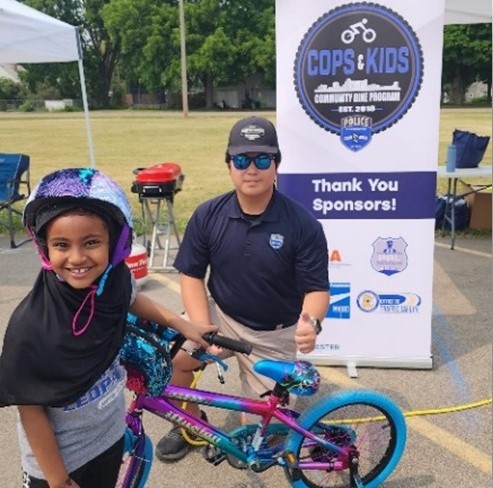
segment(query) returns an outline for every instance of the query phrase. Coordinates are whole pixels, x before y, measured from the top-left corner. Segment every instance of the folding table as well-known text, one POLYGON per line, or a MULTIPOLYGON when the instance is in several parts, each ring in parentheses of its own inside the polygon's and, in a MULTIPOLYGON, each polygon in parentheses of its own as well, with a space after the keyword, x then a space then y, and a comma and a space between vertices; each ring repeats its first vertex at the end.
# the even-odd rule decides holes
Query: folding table
POLYGON ((451 204, 451 249, 454 250, 456 234, 455 225, 455 201, 464 195, 457 195, 457 184, 460 179, 469 178, 488 178, 490 182, 489 184, 482 185, 476 190, 468 193, 475 193, 491 186, 492 176, 492 166, 479 165, 478 167, 472 168, 457 168, 452 172, 448 172, 445 166, 439 166, 437 172, 437 178, 448 178, 448 186, 447 195, 451 195, 451 198, 447 198, 445 212, 444 223, 448 210, 451 204))

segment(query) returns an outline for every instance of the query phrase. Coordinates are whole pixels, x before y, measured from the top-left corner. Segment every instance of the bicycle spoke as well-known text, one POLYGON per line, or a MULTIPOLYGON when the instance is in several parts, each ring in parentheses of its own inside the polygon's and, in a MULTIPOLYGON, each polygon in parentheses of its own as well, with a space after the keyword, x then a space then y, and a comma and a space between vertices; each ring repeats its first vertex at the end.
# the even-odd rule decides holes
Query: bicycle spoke
POLYGON ((339 488, 355 486, 364 486, 364 483, 374 478, 385 466, 394 449, 394 427, 381 410, 377 406, 362 404, 353 404, 338 408, 330 412, 313 426, 311 431, 325 440, 343 449, 345 453, 339 453, 334 449, 328 449, 310 439, 304 439, 300 449, 298 457, 301 474, 308 486, 339 488), (352 451, 357 460, 357 470, 353 477, 348 466, 352 451))

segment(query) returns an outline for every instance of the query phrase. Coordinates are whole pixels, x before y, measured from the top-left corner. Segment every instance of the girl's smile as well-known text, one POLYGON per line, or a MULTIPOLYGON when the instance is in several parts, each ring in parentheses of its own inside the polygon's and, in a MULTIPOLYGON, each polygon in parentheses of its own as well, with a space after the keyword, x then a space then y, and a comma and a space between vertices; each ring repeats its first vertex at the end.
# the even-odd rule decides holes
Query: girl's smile
POLYGON ((65 281, 74 288, 80 289, 87 288, 94 283, 105 270, 109 262, 109 256, 110 238, 108 229, 103 219, 96 215, 77 211, 64 214, 50 222, 47 227, 47 238, 48 256, 54 271, 65 281))

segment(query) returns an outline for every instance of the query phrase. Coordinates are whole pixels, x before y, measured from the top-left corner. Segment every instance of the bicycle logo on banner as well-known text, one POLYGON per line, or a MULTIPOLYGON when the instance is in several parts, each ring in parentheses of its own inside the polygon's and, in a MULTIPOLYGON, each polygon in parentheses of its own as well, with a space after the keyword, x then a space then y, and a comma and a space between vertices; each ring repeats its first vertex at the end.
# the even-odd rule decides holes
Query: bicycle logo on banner
POLYGON ((341 37, 341 41, 346 44, 351 44, 359 34, 362 34, 362 39, 367 43, 371 43, 375 40, 377 35, 375 30, 366 27, 365 25, 368 21, 368 19, 364 18, 361 21, 353 24, 347 29, 342 32, 341 37))

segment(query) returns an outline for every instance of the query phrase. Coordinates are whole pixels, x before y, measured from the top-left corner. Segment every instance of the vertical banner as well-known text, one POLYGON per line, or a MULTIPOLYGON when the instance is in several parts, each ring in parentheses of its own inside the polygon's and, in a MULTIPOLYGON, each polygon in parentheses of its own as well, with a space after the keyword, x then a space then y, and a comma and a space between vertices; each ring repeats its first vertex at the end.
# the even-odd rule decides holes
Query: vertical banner
POLYGON ((410 2, 387 0, 376 3, 357 2, 276 0, 277 84, 277 126, 283 158, 278 179, 279 189, 301 203, 322 223, 328 240, 331 304, 315 349, 307 358, 316 363, 360 366, 432 368, 431 331, 435 200, 439 129, 444 0, 417 0, 410 2))

